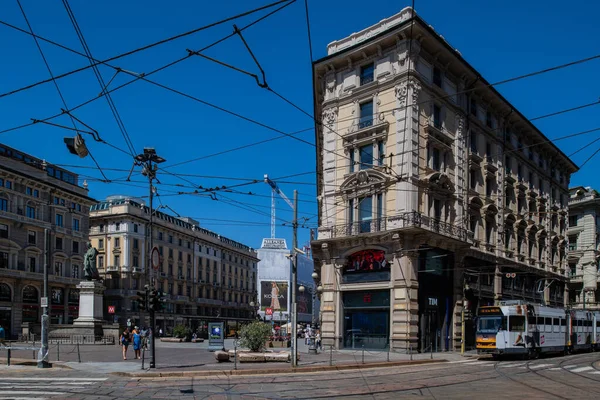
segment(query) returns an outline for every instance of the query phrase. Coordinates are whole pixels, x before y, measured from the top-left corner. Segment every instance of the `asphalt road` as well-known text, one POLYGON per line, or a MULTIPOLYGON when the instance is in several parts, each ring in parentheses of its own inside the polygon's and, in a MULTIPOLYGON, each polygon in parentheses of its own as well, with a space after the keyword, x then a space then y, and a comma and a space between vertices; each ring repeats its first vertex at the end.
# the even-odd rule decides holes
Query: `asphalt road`
POLYGON ((0 399, 32 399, 49 398, 72 399, 121 399, 125 398, 148 399, 267 399, 295 398, 300 399, 398 399, 419 397, 426 399, 493 399, 516 398, 539 399, 585 399, 600 398, 600 353, 588 353, 562 357, 545 358, 532 361, 500 361, 468 359, 417 366, 369 369, 308 374, 280 374, 265 376, 227 376, 172 378, 126 378, 103 374, 71 370, 40 370, 28 367, 0 368, 0 399))

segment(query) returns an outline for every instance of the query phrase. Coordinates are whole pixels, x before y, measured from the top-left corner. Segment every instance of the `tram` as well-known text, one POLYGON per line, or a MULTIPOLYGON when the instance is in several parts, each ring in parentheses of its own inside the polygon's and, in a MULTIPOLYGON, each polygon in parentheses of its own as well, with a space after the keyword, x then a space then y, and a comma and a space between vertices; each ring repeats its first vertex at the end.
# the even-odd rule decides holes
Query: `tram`
POLYGON ((515 300, 502 302, 497 306, 484 306, 479 308, 477 314, 476 347, 478 354, 490 354, 496 357, 503 355, 521 355, 531 357, 536 357, 543 353, 560 353, 564 354, 576 351, 591 351, 600 349, 600 312, 549 307, 515 300))

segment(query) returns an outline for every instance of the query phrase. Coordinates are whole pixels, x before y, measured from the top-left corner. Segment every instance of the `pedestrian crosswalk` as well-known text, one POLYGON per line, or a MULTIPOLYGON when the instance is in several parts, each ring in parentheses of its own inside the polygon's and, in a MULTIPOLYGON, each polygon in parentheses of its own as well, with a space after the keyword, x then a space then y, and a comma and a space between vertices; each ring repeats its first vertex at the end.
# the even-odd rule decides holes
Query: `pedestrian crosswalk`
POLYGON ((490 360, 479 360, 475 358, 470 358, 462 360, 449 362, 453 364, 460 364, 466 366, 497 367, 503 369, 514 369, 536 371, 568 371, 579 374, 600 375, 600 370, 592 366, 588 363, 585 365, 577 364, 561 365, 561 361, 550 362, 554 360, 547 360, 547 363, 540 360, 534 362, 510 361, 497 363, 497 362, 490 360))
POLYGON ((42 399, 59 398, 69 397, 91 388, 107 380, 107 378, 92 378, 58 377, 47 378, 35 377, 0 377, 0 400, 42 399))

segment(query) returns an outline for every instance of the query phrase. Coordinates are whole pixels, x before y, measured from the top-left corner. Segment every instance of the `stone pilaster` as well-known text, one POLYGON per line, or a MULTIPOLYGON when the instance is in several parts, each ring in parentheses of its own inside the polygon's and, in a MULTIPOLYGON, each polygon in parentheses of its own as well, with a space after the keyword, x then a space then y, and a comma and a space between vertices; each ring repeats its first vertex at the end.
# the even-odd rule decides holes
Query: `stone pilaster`
POLYGON ((390 350, 395 351, 407 351, 411 349, 416 349, 418 344, 418 292, 417 261, 418 256, 416 251, 407 253, 398 253, 394 258, 392 265, 393 290, 392 295, 391 334, 390 350))

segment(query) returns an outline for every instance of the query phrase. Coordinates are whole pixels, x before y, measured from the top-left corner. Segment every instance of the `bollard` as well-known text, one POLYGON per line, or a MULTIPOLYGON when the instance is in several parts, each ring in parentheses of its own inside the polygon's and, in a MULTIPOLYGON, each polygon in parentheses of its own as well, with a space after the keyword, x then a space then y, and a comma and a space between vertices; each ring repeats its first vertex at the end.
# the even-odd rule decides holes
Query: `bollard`
POLYGON ((234 341, 234 370, 237 370, 237 341, 234 341))
POLYGON ((57 361, 60 361, 60 341, 58 341, 57 344, 57 361))
POLYGON ((333 361, 332 356, 333 345, 330 345, 330 354, 329 365, 331 366, 333 365, 333 361))
POLYGON ((387 356, 387 362, 391 361, 390 360, 390 350, 388 347, 387 356))
POLYGON ((32 351, 32 359, 35 360, 35 352, 37 351, 33 350, 32 351))
POLYGON ((10 366, 11 356, 11 350, 12 349, 8 348, 7 353, 7 366, 10 366))
POLYGON ((412 345, 409 346, 410 357, 410 361, 414 360, 413 359, 412 345))
POLYGON ((433 359, 433 345, 432 343, 430 350, 430 358, 433 359))
POLYGON ((142 363, 141 367, 142 371, 144 369, 145 355, 145 349, 146 348, 142 347, 142 363))
POLYGON ((78 358, 78 362, 81 363, 80 350, 79 343, 77 343, 77 350, 78 358))
POLYGON ((365 348, 364 350, 364 345, 362 345, 362 364, 364 364, 364 354, 365 348))

